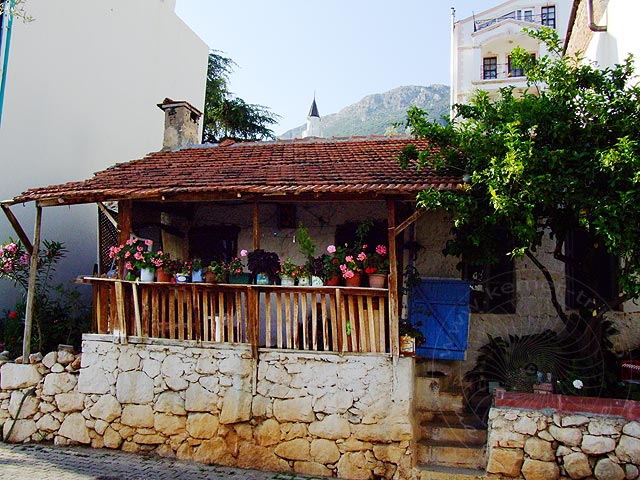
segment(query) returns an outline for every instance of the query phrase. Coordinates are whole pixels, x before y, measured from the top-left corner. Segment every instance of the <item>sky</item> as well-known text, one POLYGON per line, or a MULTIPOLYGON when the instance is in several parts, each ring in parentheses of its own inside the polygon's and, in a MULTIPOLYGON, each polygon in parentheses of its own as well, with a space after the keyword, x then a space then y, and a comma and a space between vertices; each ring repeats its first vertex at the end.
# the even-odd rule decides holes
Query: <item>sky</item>
POLYGON ((449 84, 451 6, 456 9, 456 19, 460 20, 498 4, 500 0, 320 0, 315 2, 306 0, 237 0, 233 1, 177 0, 176 13, 214 50, 220 51, 237 64, 230 80, 230 91, 247 102, 265 106, 280 116, 279 123, 273 129, 276 136, 305 123, 314 94, 321 116, 334 113, 370 94, 385 92, 400 86, 412 85, 449 84))

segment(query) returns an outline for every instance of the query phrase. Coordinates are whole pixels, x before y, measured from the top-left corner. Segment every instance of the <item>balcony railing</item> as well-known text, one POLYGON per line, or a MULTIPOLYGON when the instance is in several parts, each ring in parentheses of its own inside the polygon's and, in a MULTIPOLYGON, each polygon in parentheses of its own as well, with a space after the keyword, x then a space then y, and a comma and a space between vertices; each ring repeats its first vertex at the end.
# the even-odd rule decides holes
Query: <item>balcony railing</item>
POLYGON ((512 79, 516 81, 526 80, 526 77, 522 68, 512 68, 510 64, 506 63, 504 64, 498 64, 493 66, 494 68, 488 68, 484 66, 481 67, 480 75, 480 79, 484 81, 512 79))
POLYGON ((555 18, 548 14, 535 14, 519 10, 515 10, 499 17, 476 20, 474 21, 475 31, 481 30, 504 20, 512 19, 555 28, 555 18))
POLYGON ((87 277, 82 282, 92 284, 94 292, 94 333, 111 334, 126 341, 127 336, 220 343, 237 343, 250 344, 256 353, 258 347, 335 352, 374 352, 383 353, 389 351, 388 289, 333 287, 294 287, 220 284, 138 283, 112 279, 87 277))

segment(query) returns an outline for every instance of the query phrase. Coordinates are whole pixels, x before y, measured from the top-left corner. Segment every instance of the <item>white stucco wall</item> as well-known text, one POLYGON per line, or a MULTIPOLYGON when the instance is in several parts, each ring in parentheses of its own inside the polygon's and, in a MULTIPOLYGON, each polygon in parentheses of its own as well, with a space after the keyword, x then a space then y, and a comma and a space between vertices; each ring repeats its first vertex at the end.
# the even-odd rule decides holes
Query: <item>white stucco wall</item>
MULTIPOLYGON (((174 0, 107 0, 96 2, 69 0, 62 3, 45 0, 29 0, 25 7, 35 21, 26 24, 18 20, 14 24, 0 137, 0 160, 3 173, 0 177, 0 196, 5 200, 31 187, 84 179, 115 163, 137 158, 162 147, 164 115, 155 105, 167 97, 188 101, 199 109, 203 108, 208 46, 174 14, 174 0)), ((96 207, 91 205, 68 208, 49 208, 44 211, 43 238, 65 241, 72 252, 62 269, 61 279, 92 271, 96 253, 96 207)), ((33 230, 34 207, 30 205, 13 208, 29 235, 33 230)), ((3 214, 0 220, 0 240, 15 234, 3 214)))
POLYGON ((608 68, 624 61, 630 53, 634 55, 636 68, 638 67, 638 58, 640 58, 640 44, 637 31, 637 19, 640 14, 640 3, 633 0, 610 0, 603 15, 599 17, 598 25, 607 26, 607 31, 593 34, 589 45, 585 52, 586 59, 597 62, 600 68, 608 68))

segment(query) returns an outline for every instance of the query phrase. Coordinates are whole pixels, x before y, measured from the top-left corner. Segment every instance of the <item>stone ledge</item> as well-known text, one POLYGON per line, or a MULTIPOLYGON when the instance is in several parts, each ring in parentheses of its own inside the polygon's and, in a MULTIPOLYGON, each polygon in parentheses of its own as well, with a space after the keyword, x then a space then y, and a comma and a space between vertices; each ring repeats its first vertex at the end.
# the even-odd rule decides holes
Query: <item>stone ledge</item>
POLYGON ((548 394, 544 395, 518 392, 509 392, 502 390, 497 390, 494 399, 494 407, 506 407, 541 411, 549 409, 559 412, 582 413, 591 413, 600 415, 617 416, 630 420, 640 419, 640 402, 631 400, 598 398, 594 397, 581 397, 556 394, 548 394))

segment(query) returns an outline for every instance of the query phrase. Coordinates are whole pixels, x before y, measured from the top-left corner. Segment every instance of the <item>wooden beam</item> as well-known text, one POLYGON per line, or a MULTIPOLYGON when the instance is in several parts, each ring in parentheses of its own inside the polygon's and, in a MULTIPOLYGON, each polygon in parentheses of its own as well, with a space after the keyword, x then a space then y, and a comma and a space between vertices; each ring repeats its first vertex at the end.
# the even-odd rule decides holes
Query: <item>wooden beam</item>
MULTIPOLYGON (((132 225, 132 202, 129 200, 126 200, 118 202, 118 244, 124 245, 130 237, 132 225)), ((119 278, 124 279, 125 277, 124 262, 119 262, 118 269, 119 278)))
POLYGON ((259 211, 259 205, 256 201, 253 205, 253 246, 254 250, 260 249, 260 234, 259 211))
POLYGON ((390 270, 389 281, 389 325, 390 347, 390 352, 394 358, 399 356, 399 280, 398 265, 397 261, 398 257, 397 247, 395 230, 396 230, 395 220, 396 212, 396 205, 394 200, 387 200, 388 216, 388 231, 389 253, 390 270))
POLYGON ((33 314, 36 285, 38 265, 39 249, 41 231, 42 211, 42 207, 36 207, 36 212, 34 232, 34 241, 30 259, 30 263, 29 276, 25 316, 25 322, 23 338, 23 364, 29 364, 29 360, 33 314))
POLYGON ((110 210, 106 208, 104 204, 101 202, 97 202, 97 205, 99 209, 107 218, 113 226, 117 229, 118 227, 118 223, 116 219, 113 216, 110 210))
POLYGON ((33 247, 30 240, 24 230, 15 216, 8 205, 2 204, 2 208, 6 216, 17 235, 27 251, 31 256, 33 252, 33 247))
POLYGON ((427 209, 421 208, 417 210, 409 217, 398 226, 394 230, 394 236, 396 237, 400 234, 413 223, 419 219, 425 213, 427 209))

